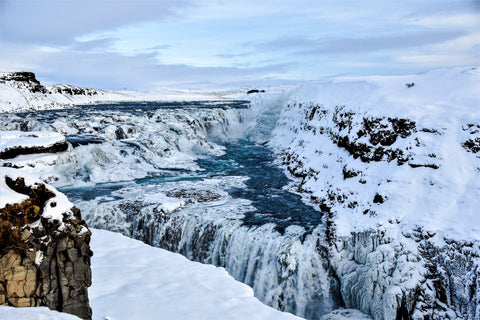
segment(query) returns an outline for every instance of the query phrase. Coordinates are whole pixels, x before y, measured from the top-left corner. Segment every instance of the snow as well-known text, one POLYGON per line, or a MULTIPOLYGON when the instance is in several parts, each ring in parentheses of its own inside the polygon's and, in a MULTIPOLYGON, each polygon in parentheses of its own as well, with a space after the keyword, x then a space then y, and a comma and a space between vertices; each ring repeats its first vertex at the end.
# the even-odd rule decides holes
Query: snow
POLYGON ((52 146, 57 143, 63 143, 66 141, 64 136, 58 133, 54 132, 46 132, 34 131, 24 132, 16 130, 11 131, 0 131, 0 152, 2 152, 20 147, 28 148, 35 147, 48 147, 52 146))
POLYGON ((51 310, 46 307, 24 308, 17 308, 4 306, 0 306, 0 319, 5 320, 62 320, 79 320, 81 319, 73 315, 72 315, 51 310))
POLYGON ((157 248, 151 247, 143 243, 112 232, 93 229, 91 246, 94 253, 92 260, 92 286, 89 290, 89 294, 94 320, 109 317, 113 320, 156 319, 160 318, 173 319, 301 319, 290 314, 280 312, 261 303, 253 296, 253 289, 234 280, 224 269, 189 261, 182 256, 157 248))
POLYGON ((5 169, 2 168, 0 172, 0 208, 4 208, 7 204, 11 204, 20 203, 29 198, 27 195, 21 194, 18 193, 9 188, 5 180, 5 169))
POLYGON ((312 82, 280 94, 265 94, 252 99, 253 122, 250 126, 253 136, 260 142, 268 141, 280 156, 286 152, 297 156, 302 164, 297 170, 307 173, 315 172, 304 179, 302 187, 318 199, 328 199, 330 192, 342 196, 345 200, 330 203, 335 216, 336 232, 340 235, 349 235, 352 231, 375 230, 389 225, 389 221, 400 221, 400 228, 407 230, 420 226, 449 237, 465 240, 480 240, 480 225, 471 222, 478 220, 480 209, 480 157, 461 146, 469 138, 478 137, 478 131, 465 129, 471 124, 480 125, 480 70, 473 68, 454 68, 432 71, 424 74, 405 76, 382 76, 344 77, 325 82, 312 82), (370 143, 366 137, 358 138, 357 133, 362 127, 364 118, 381 117, 386 124, 388 118, 403 118, 415 122, 417 131, 405 139, 399 138, 389 147, 403 150, 405 154, 411 154, 412 158, 407 164, 397 165, 396 161, 363 162, 332 142, 332 135, 346 136, 359 143, 370 143), (332 120, 337 111, 353 114, 351 127, 340 130, 332 120), (345 179, 341 173, 344 167, 359 172, 357 177, 345 179), (314 106, 318 106, 326 114, 307 117, 314 106), (384 203, 372 203, 377 192, 387 199, 384 203), (265 114, 276 117, 272 125, 265 120, 265 114), (439 168, 424 167, 412 168, 411 165, 431 165, 439 168), (363 214, 366 209, 372 210, 375 214, 363 214), (405 83, 416 83, 413 87, 408 88, 405 83))
MULTIPOLYGON (((28 195, 20 194, 9 188, 5 181, 7 176, 8 177, 14 180, 20 177, 25 179, 25 185, 34 188, 39 185, 44 183, 33 175, 27 174, 21 170, 12 168, 0 167, 0 208, 4 208, 8 204, 20 203, 28 198, 28 195)), ((56 220, 60 222, 59 228, 63 228, 63 214, 69 214, 73 215, 70 210, 73 206, 73 205, 64 194, 59 192, 53 186, 47 186, 48 189, 56 195, 49 199, 45 204, 42 217, 52 220, 56 220), (54 201, 56 205, 52 205, 54 201)))

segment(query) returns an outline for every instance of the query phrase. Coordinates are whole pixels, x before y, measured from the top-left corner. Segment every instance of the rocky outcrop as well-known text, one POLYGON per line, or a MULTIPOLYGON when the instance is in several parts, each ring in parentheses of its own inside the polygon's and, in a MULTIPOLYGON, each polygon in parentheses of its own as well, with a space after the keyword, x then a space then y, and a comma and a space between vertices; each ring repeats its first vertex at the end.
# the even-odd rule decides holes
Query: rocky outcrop
POLYGON ((58 133, 34 131, 29 132, 15 131, 0 131, 0 159, 11 159, 20 155, 24 155, 46 153, 54 153, 66 151, 69 146, 64 136, 58 133))
POLYGON ((74 86, 68 85, 55 85, 49 88, 48 89, 39 82, 36 78, 35 74, 32 72, 20 71, 22 72, 0 72, 0 82, 8 82, 13 86, 19 89, 25 90, 32 93, 53 94, 62 94, 72 96, 76 95, 80 95, 91 96, 98 95, 100 91, 95 89, 86 88, 82 88, 74 86))
POLYGON ((91 96, 98 95, 99 91, 95 89, 86 88, 82 88, 74 86, 68 85, 55 85, 51 87, 50 88, 50 93, 56 93, 68 95, 72 96, 75 95, 82 95, 91 96))
POLYGON ((0 82, 8 82, 12 84, 16 87, 20 89, 24 89, 30 92, 35 93, 44 93, 42 94, 48 93, 48 90, 42 85, 40 83, 36 78, 34 73, 30 72, 5 72, 0 74, 0 82))
POLYGON ((87 288, 91 285, 90 258, 92 254, 89 245, 91 233, 82 219, 79 210, 70 205, 65 196, 37 181, 16 177, 16 170, 3 168, 0 173, 2 197, 23 197, 24 201, 14 201, 3 206, 0 211, 0 305, 23 307, 46 306, 52 309, 76 315, 84 319, 91 319, 87 288))
POLYGON ((0 159, 9 159, 14 158, 20 155, 36 154, 45 153, 54 153, 66 151, 68 148, 68 143, 65 141, 61 142, 58 142, 46 147, 42 146, 36 146, 28 147, 18 146, 14 148, 9 148, 3 151, 0 151, 0 159))

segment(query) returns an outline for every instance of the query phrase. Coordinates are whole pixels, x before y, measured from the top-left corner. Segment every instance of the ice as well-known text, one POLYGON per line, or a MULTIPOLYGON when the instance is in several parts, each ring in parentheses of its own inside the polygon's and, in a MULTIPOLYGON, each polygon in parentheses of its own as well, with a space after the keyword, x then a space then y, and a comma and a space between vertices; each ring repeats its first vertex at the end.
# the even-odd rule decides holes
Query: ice
POLYGON ((88 183, 101 183, 133 180, 160 174, 163 169, 180 169, 194 171, 201 170, 195 161, 199 156, 210 155, 219 155, 223 153, 223 147, 217 143, 237 138, 243 133, 237 128, 243 125, 243 109, 166 109, 154 110, 149 114, 112 111, 95 112, 96 108, 88 113, 90 119, 86 121, 82 110, 62 111, 46 113, 39 119, 36 114, 24 115, 0 114, 0 126, 8 130, 1 134, 10 137, 17 143, 24 143, 18 138, 27 136, 38 145, 46 145, 48 138, 65 141, 64 134, 74 147, 61 154, 25 155, 3 161, 10 166, 21 167, 25 171, 38 175, 44 180, 57 186, 76 185, 88 183), (29 132, 20 132, 25 126, 29 127, 29 132), (40 137, 40 130, 42 139, 33 137, 33 133, 40 137))
POLYGON ((123 233, 152 245, 161 247, 181 254, 193 260, 224 267, 235 279, 251 286, 257 298, 270 306, 314 319, 332 310, 338 303, 331 293, 336 284, 316 247, 324 241, 322 227, 307 237, 304 228, 297 226, 290 226, 281 234, 275 230, 275 225, 271 224, 249 227, 242 224, 243 214, 256 210, 248 200, 231 197, 227 191, 232 188, 245 188, 245 177, 225 176, 221 178, 204 179, 200 181, 186 181, 166 182, 159 185, 130 185, 113 192, 113 196, 118 199, 108 201, 103 197, 78 203, 89 225, 123 233), (165 210, 165 206, 182 201, 182 205, 175 206, 173 210, 165 210))

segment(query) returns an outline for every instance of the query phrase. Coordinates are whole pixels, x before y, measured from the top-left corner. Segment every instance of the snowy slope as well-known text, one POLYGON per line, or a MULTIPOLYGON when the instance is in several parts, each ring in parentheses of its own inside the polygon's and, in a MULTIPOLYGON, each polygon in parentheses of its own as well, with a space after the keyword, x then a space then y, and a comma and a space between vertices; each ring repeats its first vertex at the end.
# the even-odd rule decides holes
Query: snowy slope
POLYGON ((394 220, 410 228, 416 226, 427 227, 431 231, 466 240, 480 240, 480 225, 470 223, 477 219, 480 211, 480 155, 467 145, 480 144, 480 73, 478 69, 437 70, 426 74, 407 76, 340 78, 331 82, 307 84, 282 95, 262 96, 252 102, 258 114, 252 130, 263 130, 262 114, 274 113, 277 119, 268 144, 277 151, 281 160, 292 174, 302 178, 300 188, 309 194, 311 199, 334 213, 337 234, 349 235, 351 231, 373 230, 394 220), (406 83, 415 85, 409 88, 406 83))
POLYGON ((253 289, 234 280, 224 269, 189 261, 180 255, 149 246, 139 241, 114 233, 102 230, 94 230, 91 244, 94 255, 92 259, 92 287, 88 290, 93 311, 93 319, 104 319, 108 316, 115 320, 154 319, 272 319, 301 319, 290 314, 277 311, 260 303, 253 295, 253 289))
POLYGON ((342 298, 346 307, 357 308, 377 319, 396 319, 403 317, 418 319, 477 319, 480 315, 480 157, 480 74, 477 68, 456 68, 409 76, 339 78, 329 82, 309 83, 284 93, 259 96, 252 101, 252 122, 250 135, 259 142, 265 142, 277 152, 278 161, 295 179, 291 189, 301 192, 305 200, 325 212, 326 234, 329 245, 329 260, 340 282, 342 298))

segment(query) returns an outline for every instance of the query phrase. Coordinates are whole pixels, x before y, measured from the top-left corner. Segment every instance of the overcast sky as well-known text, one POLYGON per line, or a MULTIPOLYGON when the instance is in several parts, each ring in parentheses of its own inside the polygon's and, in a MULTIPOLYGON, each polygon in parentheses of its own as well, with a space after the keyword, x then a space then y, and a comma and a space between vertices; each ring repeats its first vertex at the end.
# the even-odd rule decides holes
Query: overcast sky
POLYGON ((40 80, 47 83, 63 83, 107 89, 158 89, 166 87, 193 88, 230 84, 235 85, 275 82, 281 80, 315 80, 339 74, 399 74, 423 72, 433 68, 478 65, 480 48, 480 0, 356 0, 352 1, 334 0, 247 0, 241 1, 201 0, 0 0, 0 71, 26 70, 35 72, 40 80))

